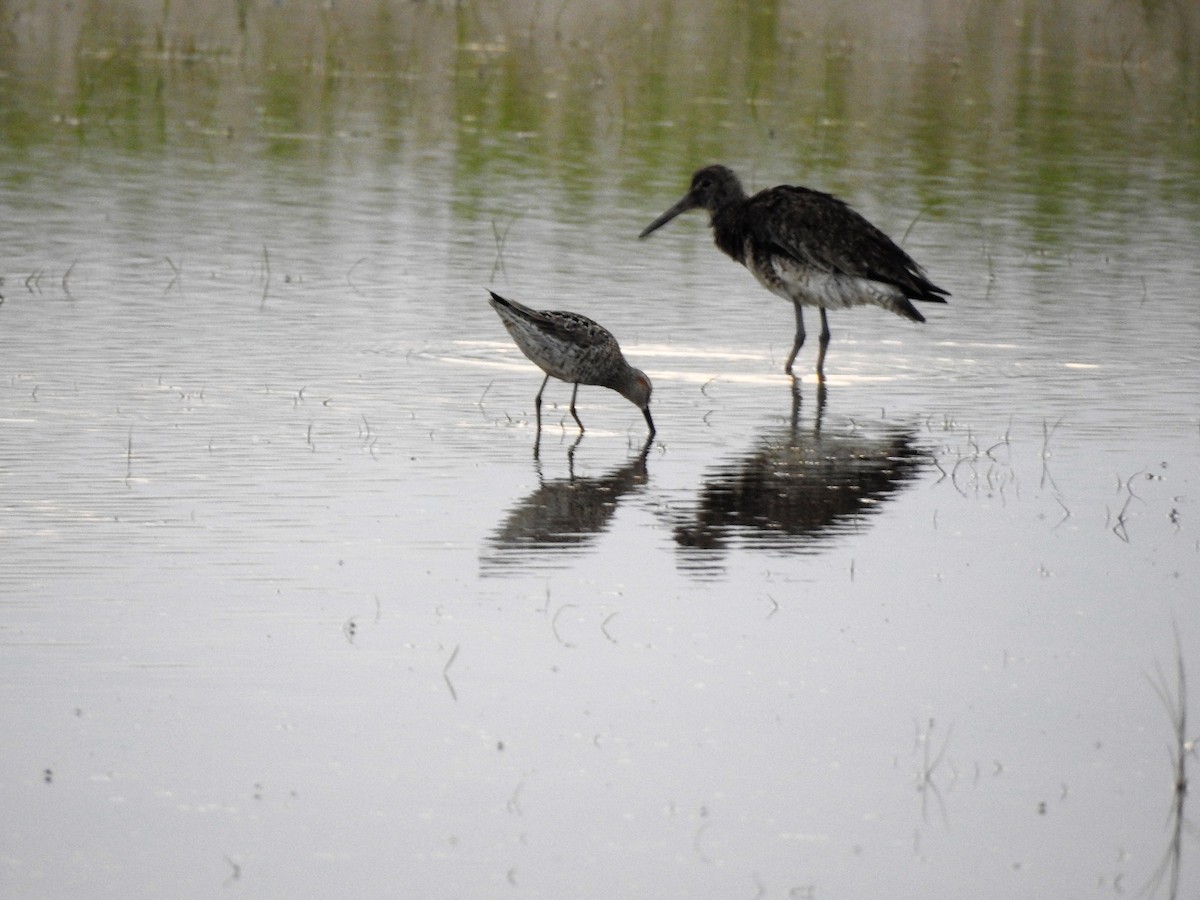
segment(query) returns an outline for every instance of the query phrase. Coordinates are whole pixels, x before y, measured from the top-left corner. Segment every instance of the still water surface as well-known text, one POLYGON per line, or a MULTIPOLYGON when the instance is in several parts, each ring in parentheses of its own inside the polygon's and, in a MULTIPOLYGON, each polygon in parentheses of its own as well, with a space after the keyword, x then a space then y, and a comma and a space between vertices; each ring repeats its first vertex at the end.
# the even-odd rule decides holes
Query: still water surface
POLYGON ((0 88, 0 707, 9 726, 0 749, 0 894, 13 897, 298 896, 546 897, 1163 896, 1197 894, 1200 860, 1173 791, 1181 741, 1195 740, 1196 709, 1179 738, 1177 662, 1193 677, 1200 640, 1196 480, 1200 467, 1200 167, 1194 15, 1133 4, 894 5, 688 5, 563 6, 395 4, 374 9, 189 6, 119 4, 4 10, 0 88), (782 373, 793 313, 717 252, 698 213, 639 243, 635 235, 684 191, 692 168, 717 160, 738 168, 754 189, 788 180, 839 193, 901 242, 953 296, 920 327, 872 308, 833 315, 825 392, 812 379, 815 345, 801 352, 797 385, 782 373), (541 381, 486 303, 488 286, 535 306, 573 309, 606 324, 653 381, 657 438, 646 448, 641 414, 613 392, 581 387, 582 440, 568 424, 569 386, 552 383, 536 443, 532 400, 541 381))

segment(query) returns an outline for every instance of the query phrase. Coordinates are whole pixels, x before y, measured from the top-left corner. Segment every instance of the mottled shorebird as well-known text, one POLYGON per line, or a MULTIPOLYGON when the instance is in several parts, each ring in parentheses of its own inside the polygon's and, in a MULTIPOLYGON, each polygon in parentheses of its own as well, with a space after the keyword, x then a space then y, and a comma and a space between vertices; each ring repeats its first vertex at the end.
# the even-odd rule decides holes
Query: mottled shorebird
POLYGON ((802 306, 818 307, 822 325, 816 370, 819 379, 824 379, 823 364, 830 337, 826 311, 861 305, 876 305, 917 322, 926 321, 910 300, 944 303, 948 292, 929 282, 920 266, 890 238, 837 197, 801 186, 780 185, 748 197, 734 171, 716 164, 696 171, 687 194, 640 233, 643 239, 681 213, 694 209, 707 209, 716 245, 734 260, 743 264, 766 289, 794 304, 796 327, 794 342, 784 368, 788 374, 805 339, 802 306))
POLYGON ((615 390, 642 410, 651 437, 656 433, 649 409, 652 386, 647 376, 626 361, 615 338, 609 331, 585 316, 566 311, 537 311, 490 291, 491 304, 520 350, 547 374, 535 398, 538 428, 540 432, 542 394, 551 376, 573 384, 570 411, 581 432, 586 431, 574 407, 579 384, 596 385, 615 390))

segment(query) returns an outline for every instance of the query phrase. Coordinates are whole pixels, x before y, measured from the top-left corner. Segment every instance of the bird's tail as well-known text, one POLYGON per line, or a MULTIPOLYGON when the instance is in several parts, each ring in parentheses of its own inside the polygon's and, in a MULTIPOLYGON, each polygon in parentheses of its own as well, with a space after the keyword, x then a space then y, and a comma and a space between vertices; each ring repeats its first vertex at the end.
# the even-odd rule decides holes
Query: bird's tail
POLYGON ((930 281, 919 270, 912 273, 912 283, 903 287, 905 295, 898 299, 893 309, 899 314, 915 322, 924 322, 925 318, 913 305, 911 300, 917 300, 922 302, 947 303, 949 292, 935 285, 930 281))
MULTIPOLYGON (((894 301, 891 310, 914 322, 922 323, 926 321, 925 318, 917 308, 912 304, 908 298, 900 297, 894 301)), ((945 301, 938 298, 941 303, 945 301)))
POLYGON ((910 297, 924 302, 947 303, 947 298, 951 294, 946 290, 939 287, 924 277, 923 272, 915 279, 917 291, 909 294, 910 297))
POLYGON ((539 316, 534 310, 516 301, 505 298, 489 290, 491 297, 489 302, 504 321, 522 320, 527 321, 539 316))

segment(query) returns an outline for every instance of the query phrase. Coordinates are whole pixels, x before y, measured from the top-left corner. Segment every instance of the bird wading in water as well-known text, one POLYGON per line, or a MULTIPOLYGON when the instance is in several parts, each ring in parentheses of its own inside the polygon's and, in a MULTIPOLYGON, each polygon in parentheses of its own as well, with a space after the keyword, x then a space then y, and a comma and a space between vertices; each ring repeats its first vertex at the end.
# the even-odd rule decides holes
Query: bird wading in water
POLYGON ((573 384, 570 411, 582 434, 585 430, 576 410, 575 402, 579 384, 596 385, 615 390, 641 409, 649 429, 649 437, 653 437, 656 431, 649 409, 652 385, 645 373, 631 366, 625 359, 615 338, 609 331, 585 316, 565 311, 537 311, 489 291, 491 298, 489 302, 524 355, 545 372, 546 376, 535 398, 538 430, 540 434, 542 394, 551 376, 573 384))
POLYGON ((782 185, 747 196, 737 175, 726 166, 714 165, 696 171, 687 194, 640 233, 643 239, 682 213, 694 209, 707 209, 716 245, 731 258, 745 266, 766 289, 794 304, 796 327, 794 342, 784 368, 791 375, 793 363, 806 338, 802 306, 818 307, 821 324, 816 370, 818 379, 824 380, 823 364, 830 337, 826 310, 873 304, 917 322, 926 321, 911 300, 944 303, 949 293, 930 282, 921 267, 885 234, 841 200, 829 194, 798 186, 782 185))

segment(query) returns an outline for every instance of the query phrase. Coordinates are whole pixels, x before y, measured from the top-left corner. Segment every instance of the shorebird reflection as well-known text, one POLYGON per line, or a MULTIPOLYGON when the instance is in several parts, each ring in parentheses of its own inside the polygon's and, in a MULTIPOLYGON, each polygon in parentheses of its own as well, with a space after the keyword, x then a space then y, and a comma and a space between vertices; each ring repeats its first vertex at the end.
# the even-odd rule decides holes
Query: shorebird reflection
POLYGON ((792 420, 785 426, 762 430, 750 452, 717 466, 705 479, 694 511, 676 524, 674 535, 689 568, 705 568, 737 541, 747 546, 782 551, 810 549, 862 528, 865 519, 914 478, 924 458, 912 432, 887 425, 830 430, 822 425, 826 393, 823 387, 817 389, 817 411, 811 428, 800 426, 801 403, 798 383, 793 380, 792 420))
POLYGON ((536 463, 540 484, 533 492, 513 506, 505 519, 489 539, 480 560, 484 574, 500 574, 518 569, 560 564, 592 544, 596 536, 607 528, 623 496, 641 488, 647 481, 647 457, 652 441, 647 440, 636 457, 603 476, 575 476, 574 471, 574 451, 579 442, 568 450, 569 473, 565 478, 543 479, 540 462, 536 463))

